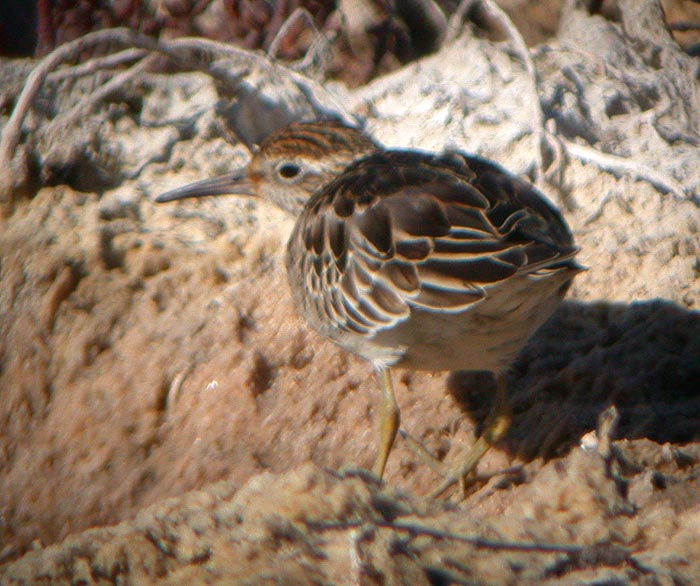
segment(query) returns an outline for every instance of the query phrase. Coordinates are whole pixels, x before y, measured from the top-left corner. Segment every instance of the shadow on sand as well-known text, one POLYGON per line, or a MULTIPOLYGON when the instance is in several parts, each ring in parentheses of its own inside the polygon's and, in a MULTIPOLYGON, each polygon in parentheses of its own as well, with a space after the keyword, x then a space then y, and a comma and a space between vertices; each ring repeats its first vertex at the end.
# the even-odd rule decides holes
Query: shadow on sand
MULTIPOLYGON (((615 439, 647 438, 659 442, 684 443, 700 439, 700 312, 688 310, 665 299, 627 304, 564 302, 551 320, 542 327, 523 350, 512 367, 509 394, 514 411, 513 425, 503 444, 504 448, 528 460, 538 456, 549 458, 562 453, 578 442, 583 434, 595 428, 599 413, 610 404, 616 405, 621 416, 615 439)), ((482 428, 494 397, 492 377, 486 373, 458 372, 449 376, 448 389, 463 409, 482 428)))

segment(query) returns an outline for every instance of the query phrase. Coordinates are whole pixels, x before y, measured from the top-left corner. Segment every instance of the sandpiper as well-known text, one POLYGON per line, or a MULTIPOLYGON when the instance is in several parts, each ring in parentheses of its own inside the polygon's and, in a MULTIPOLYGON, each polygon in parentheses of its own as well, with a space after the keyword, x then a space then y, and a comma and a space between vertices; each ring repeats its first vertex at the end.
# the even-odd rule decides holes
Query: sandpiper
POLYGON ((488 160, 459 152, 436 154, 412 150, 384 149, 360 131, 336 122, 294 123, 263 140, 245 169, 178 188, 158 196, 158 202, 210 195, 232 194, 265 198, 297 219, 287 246, 286 269, 297 309, 316 330, 339 345, 373 363, 383 392, 379 449, 373 469, 381 478, 399 427, 400 416, 389 371, 396 367, 417 370, 490 370, 497 376, 497 401, 484 432, 465 461, 445 469, 446 485, 467 477, 490 446, 503 436, 510 423, 504 376, 518 351, 558 306, 576 274, 584 269, 573 260, 578 250, 561 212, 530 184, 488 160))

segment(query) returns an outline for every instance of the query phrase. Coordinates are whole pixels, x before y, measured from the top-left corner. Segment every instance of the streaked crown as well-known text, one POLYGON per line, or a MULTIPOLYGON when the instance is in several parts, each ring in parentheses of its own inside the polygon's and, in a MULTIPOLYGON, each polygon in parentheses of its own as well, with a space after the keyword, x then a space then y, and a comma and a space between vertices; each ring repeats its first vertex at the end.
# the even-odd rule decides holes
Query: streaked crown
POLYGON ((314 123, 295 123, 272 135, 262 142, 259 149, 254 155, 248 168, 248 178, 258 195, 269 200, 295 216, 300 214, 310 196, 343 172, 352 162, 378 151, 380 147, 369 138, 356 129, 334 122, 325 121, 314 123))

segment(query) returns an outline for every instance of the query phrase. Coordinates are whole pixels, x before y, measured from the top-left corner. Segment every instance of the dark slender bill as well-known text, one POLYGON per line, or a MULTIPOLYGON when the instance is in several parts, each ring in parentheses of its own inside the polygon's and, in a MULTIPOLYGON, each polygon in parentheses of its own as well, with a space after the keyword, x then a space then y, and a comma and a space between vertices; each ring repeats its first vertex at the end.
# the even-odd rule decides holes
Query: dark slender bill
POLYGON ((197 197, 221 195, 246 195, 250 196, 255 195, 253 187, 245 174, 237 173, 233 173, 202 180, 169 191, 158 196, 155 201, 159 203, 163 203, 186 198, 197 197))

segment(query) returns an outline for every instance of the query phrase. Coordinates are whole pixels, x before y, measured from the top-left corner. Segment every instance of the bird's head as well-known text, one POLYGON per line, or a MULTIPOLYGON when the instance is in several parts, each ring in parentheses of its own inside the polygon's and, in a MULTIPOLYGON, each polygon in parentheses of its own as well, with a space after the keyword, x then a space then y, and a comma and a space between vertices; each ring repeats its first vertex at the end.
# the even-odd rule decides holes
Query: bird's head
POLYGON ((338 176, 354 161, 377 151, 380 147, 360 131, 336 122, 295 123, 274 133, 262 142, 246 168, 223 176, 202 180, 170 191, 159 196, 156 202, 165 202, 192 197, 229 194, 255 196, 266 199, 294 216, 298 216, 311 195, 338 176))

